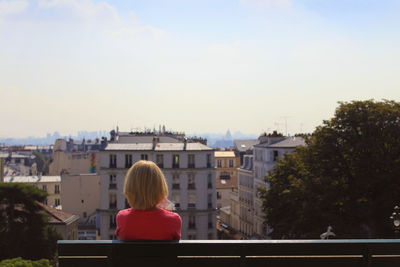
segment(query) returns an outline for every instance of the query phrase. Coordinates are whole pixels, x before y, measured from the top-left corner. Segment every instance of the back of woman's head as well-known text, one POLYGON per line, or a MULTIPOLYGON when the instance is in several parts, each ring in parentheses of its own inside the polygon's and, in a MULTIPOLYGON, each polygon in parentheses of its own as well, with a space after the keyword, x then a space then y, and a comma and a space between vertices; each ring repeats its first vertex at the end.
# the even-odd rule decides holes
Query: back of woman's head
POLYGON ((124 194, 131 207, 136 209, 145 210, 155 208, 159 203, 167 198, 168 194, 168 187, 164 175, 158 166, 154 163, 150 161, 144 161, 142 160, 135 163, 128 171, 125 177, 124 190, 124 194))

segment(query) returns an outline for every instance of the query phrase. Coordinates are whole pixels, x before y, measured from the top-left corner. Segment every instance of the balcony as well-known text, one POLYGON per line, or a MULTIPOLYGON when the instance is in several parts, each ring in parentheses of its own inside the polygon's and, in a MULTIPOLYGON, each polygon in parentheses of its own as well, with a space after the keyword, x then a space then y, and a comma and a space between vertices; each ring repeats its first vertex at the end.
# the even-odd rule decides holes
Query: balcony
POLYGON ((58 240, 58 255, 59 267, 76 266, 94 267, 101 266, 131 266, 134 262, 136 266, 144 266, 148 267, 157 266, 205 266, 210 267, 233 266, 304 266, 309 267, 332 266, 368 266, 372 267, 391 266, 400 266, 400 239, 376 239, 362 240, 352 239, 350 240, 230 240, 226 243, 222 240, 138 241, 127 242, 115 240, 102 240, 97 241, 87 240, 83 241, 75 240, 58 240))
POLYGON ((109 167, 110 169, 115 168, 117 168, 117 164, 116 163, 112 164, 110 162, 109 167))
POLYGON ((195 190, 196 189, 195 184, 196 183, 191 183, 189 184, 188 185, 188 190, 195 190))
POLYGON ((172 164, 172 168, 179 168, 179 164, 172 164))
POLYGON ((117 208, 117 204, 115 203, 109 203, 109 209, 116 209, 117 208))

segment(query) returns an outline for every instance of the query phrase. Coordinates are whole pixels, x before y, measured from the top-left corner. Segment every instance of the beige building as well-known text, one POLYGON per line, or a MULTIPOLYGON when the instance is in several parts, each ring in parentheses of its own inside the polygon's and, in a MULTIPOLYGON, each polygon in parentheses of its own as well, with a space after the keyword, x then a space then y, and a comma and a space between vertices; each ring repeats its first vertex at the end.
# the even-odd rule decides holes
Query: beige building
POLYGON ((61 176, 4 176, 4 182, 25 183, 33 185, 42 190, 46 191, 48 194, 47 198, 44 204, 49 206, 61 209, 61 199, 60 195, 61 189, 61 176))
POLYGON ((100 176, 96 174, 63 174, 61 181, 61 185, 63 189, 61 193, 62 209, 67 212, 79 215, 80 219, 80 223, 84 224, 88 222, 92 216, 96 214, 96 210, 100 207, 100 176))
POLYGON ((88 143, 80 144, 80 145, 73 143, 67 141, 63 139, 57 139, 55 143, 54 148, 52 159, 52 162, 49 167, 49 175, 73 174, 93 173, 97 173, 97 167, 99 164, 99 155, 98 144, 88 145, 88 143))
POLYGON ((42 205, 43 209, 47 214, 49 218, 48 224, 54 228, 61 237, 65 240, 74 240, 78 239, 78 226, 79 216, 75 215, 44 205, 42 205))
POLYGON ((219 208, 231 205, 231 194, 237 187, 237 169, 240 165, 240 158, 235 156, 235 151, 216 151, 214 152, 216 171, 216 179, 217 201, 217 207, 219 208))
POLYGON ((241 232, 244 237, 248 238, 253 235, 254 205, 254 183, 253 160, 253 155, 243 155, 243 165, 238 169, 239 185, 238 191, 239 199, 239 221, 237 229, 241 232))

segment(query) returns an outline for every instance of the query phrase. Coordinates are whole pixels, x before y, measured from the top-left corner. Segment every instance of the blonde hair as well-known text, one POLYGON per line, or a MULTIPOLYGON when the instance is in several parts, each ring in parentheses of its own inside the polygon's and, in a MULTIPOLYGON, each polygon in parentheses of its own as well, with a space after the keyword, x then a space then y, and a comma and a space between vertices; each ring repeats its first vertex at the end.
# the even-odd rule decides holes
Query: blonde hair
POLYGON ((124 194, 128 202, 132 208, 143 210, 146 210, 154 208, 161 202, 166 199, 169 193, 167 184, 164 176, 161 170, 154 162, 141 160, 132 165, 125 177, 124 190, 124 194))

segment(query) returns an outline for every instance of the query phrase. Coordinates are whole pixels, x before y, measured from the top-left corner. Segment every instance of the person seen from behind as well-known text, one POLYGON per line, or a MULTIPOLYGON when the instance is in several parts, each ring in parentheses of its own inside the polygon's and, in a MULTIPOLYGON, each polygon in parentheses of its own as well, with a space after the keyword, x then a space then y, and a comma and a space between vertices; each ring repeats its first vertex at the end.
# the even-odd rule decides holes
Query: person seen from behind
POLYGON ((154 163, 150 161, 144 161, 142 160, 135 163, 128 171, 125 177, 124 190, 124 194, 131 208, 120 210, 116 217, 116 236, 121 240, 179 240, 181 237, 181 230, 182 222, 181 218, 177 213, 167 210, 168 187, 164 175, 158 166, 154 163))

